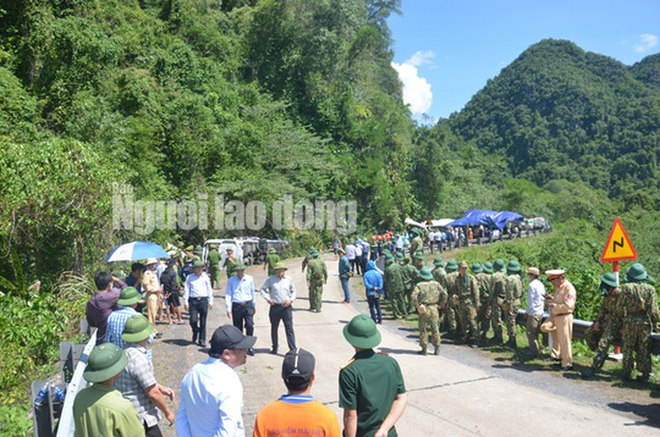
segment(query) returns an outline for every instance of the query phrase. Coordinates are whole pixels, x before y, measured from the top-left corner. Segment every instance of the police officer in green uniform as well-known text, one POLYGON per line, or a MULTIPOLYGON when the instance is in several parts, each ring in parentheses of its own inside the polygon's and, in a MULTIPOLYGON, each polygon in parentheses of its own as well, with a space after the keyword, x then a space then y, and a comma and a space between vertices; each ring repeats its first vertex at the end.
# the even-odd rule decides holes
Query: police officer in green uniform
POLYGON ((308 263, 306 276, 309 292, 310 310, 319 313, 321 312, 322 302, 323 286, 327 281, 328 277, 326 263, 321 259, 319 259, 319 251, 315 248, 310 254, 312 258, 308 263))
POLYGON ((228 278, 235 275, 236 265, 238 261, 234 256, 233 253, 233 249, 227 247, 226 252, 227 256, 224 262, 224 266, 227 277, 228 278))
POLYGON ((468 273, 468 263, 462 260, 459 265, 459 273, 454 282, 454 292, 451 299, 456 303, 462 331, 462 341, 467 343, 472 347, 476 347, 480 340, 480 333, 477 323, 477 313, 479 302, 479 286, 476 278, 468 273))
POLYGON ((390 256, 385 258, 384 287, 385 294, 391 305, 394 318, 405 317, 407 316, 407 310, 404 298, 404 294, 405 292, 402 267, 397 263, 395 257, 390 256))
POLYGON ((209 246, 210 250, 208 256, 208 269, 212 288, 219 288, 220 278, 220 264, 221 254, 217 251, 217 247, 214 243, 209 246))
POLYGON ((266 257, 264 263, 264 271, 266 268, 268 272, 268 276, 271 276, 275 274, 274 266, 281 261, 281 260, 275 248, 270 248, 269 253, 266 257))
POLYGON ((492 278, 491 299, 491 321, 494 332, 494 341, 497 343, 503 343, 502 330, 502 316, 505 299, 506 278, 503 271, 504 269, 504 260, 497 258, 493 263, 493 267, 494 273, 492 278))
POLYGON ((408 401, 404 382, 399 365, 392 357, 378 353, 373 350, 381 341, 381 336, 374 321, 366 315, 357 315, 343 328, 343 334, 346 339, 355 349, 355 356, 341 368, 339 375, 339 407, 344 409, 344 435, 348 437, 357 436, 372 436, 376 434, 394 437, 398 435, 394 426, 405 410, 408 401))
POLYGON ((516 317, 521 304, 521 299, 523 292, 523 288, 522 279, 520 275, 521 268, 517 260, 511 260, 507 265, 507 275, 505 287, 505 302, 502 308, 505 317, 509 339, 507 345, 511 347, 517 347, 516 338, 516 317))
POLYGON ((439 282, 435 281, 429 268, 424 268, 419 271, 419 281, 413 291, 411 299, 418 312, 418 326, 420 333, 420 344, 421 350, 418 352, 423 355, 427 355, 428 337, 430 333, 435 355, 439 354, 441 341, 439 329, 439 311, 446 305, 447 297, 447 293, 439 282))
POLYGON ((190 245, 185 248, 185 254, 183 259, 184 263, 194 263, 194 262, 199 260, 198 256, 194 255, 193 251, 194 251, 194 245, 190 245))

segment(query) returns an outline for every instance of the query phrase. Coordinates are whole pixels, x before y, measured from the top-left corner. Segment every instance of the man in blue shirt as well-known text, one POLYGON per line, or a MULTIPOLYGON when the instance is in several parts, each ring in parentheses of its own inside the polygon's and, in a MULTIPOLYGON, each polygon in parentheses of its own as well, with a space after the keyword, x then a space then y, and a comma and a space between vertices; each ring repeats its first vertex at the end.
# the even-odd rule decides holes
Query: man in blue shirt
POLYGON ((340 303, 345 304, 350 303, 350 295, 349 280, 351 272, 351 266, 349 261, 343 248, 339 248, 338 252, 341 257, 339 261, 339 276, 343 292, 344 292, 344 300, 340 303))
MULTIPOLYGON (((248 336, 252 336, 254 331, 254 323, 253 318, 256 311, 256 303, 253 277, 245 274, 245 266, 242 262, 238 262, 235 266, 235 275, 229 278, 226 287, 225 300, 228 318, 232 320, 234 326, 243 332, 243 327, 245 327, 245 332, 248 336)), ((255 355, 251 347, 248 351, 248 355, 255 355)))
POLYGON ((366 272, 364 273, 363 280, 368 301, 371 317, 375 323, 380 324, 382 323, 382 313, 380 303, 380 299, 383 289, 383 275, 377 270, 374 261, 368 261, 366 268, 366 272))

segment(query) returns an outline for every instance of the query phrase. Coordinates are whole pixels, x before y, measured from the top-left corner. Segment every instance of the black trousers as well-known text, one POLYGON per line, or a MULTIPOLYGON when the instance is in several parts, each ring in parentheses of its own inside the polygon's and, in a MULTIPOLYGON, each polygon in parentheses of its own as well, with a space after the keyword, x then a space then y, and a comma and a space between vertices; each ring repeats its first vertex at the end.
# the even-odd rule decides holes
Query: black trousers
POLYGON ((271 334, 272 348, 277 351, 278 347, 278 332, 280 321, 283 322, 287 339, 289 350, 296 348, 292 316, 293 311, 291 306, 287 307, 283 307, 282 305, 277 304, 270 307, 269 316, 271 327, 271 334))
POLYGON ((246 303, 241 304, 236 302, 232 303, 232 317, 233 325, 237 328, 242 332, 245 327, 245 334, 252 337, 254 330, 254 320, 253 322, 254 309, 253 302, 251 301, 246 303))
POLYGON ((200 344, 206 342, 206 322, 208 311, 208 300, 207 296, 202 298, 191 298, 189 301, 190 323, 193 333, 193 342, 198 340, 200 344))

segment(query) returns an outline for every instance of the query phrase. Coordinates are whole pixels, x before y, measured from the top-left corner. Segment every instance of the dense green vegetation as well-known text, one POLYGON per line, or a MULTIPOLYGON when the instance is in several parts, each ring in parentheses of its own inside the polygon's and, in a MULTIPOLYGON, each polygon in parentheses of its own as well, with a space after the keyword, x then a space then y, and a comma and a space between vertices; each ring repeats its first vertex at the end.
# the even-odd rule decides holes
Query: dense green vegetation
MULTIPOLYGON (((650 273, 659 272, 660 176, 657 169, 660 114, 660 55, 652 56, 631 67, 594 53, 586 53, 570 42, 546 40, 530 48, 482 89, 462 111, 434 126, 417 126, 403 103, 401 85, 392 66, 391 36, 385 20, 400 7, 400 0, 104 0, 17 0, 0 5, 0 320, 1 354, 12 359, 3 361, 0 387, 10 404, 25 396, 27 383, 38 368, 56 357, 57 340, 71 332, 91 287, 90 276, 113 245, 145 236, 112 229, 113 182, 133 187, 136 200, 188 199, 222 192, 227 200, 272 202, 289 193, 299 199, 356 199, 361 231, 399 230, 405 217, 460 217, 469 208, 512 209, 529 216, 542 215, 563 226, 561 233, 506 253, 526 263, 565 267, 580 274, 575 283, 588 289, 603 269, 597 259, 614 216, 620 215, 650 273), (27 289, 37 278, 42 282, 40 291, 27 289)), ((190 243, 232 232, 160 230, 145 238, 162 243, 181 239, 190 243)), ((293 230, 280 235, 302 249, 332 237, 293 230)), ((273 235, 268 225, 260 234, 273 235)))

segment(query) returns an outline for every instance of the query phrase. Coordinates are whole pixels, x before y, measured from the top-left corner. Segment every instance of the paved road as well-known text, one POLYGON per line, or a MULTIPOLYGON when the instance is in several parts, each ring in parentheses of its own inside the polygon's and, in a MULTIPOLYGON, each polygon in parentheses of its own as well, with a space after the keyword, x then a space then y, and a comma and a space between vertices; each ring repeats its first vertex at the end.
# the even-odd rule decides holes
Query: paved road
MULTIPOLYGON (((381 328, 383 338, 379 351, 390 354, 400 363, 409 393, 409 406, 397 427, 401 436, 422 436, 504 435, 517 434, 525 429, 537 436, 553 435, 553 431, 561 427, 564 436, 579 435, 660 435, 660 404, 648 396, 648 391, 612 388, 563 376, 557 372, 536 371, 508 360, 493 361, 485 352, 443 343, 441 356, 418 356, 416 331, 389 320, 381 328)), ((324 293, 322 314, 308 312, 307 291, 299 260, 288 260, 289 273, 294 279, 299 298, 294 305, 294 321, 298 345, 311 351, 317 358, 316 382, 313 388, 314 397, 335 411, 339 417, 337 378, 340 367, 352 356, 353 350, 343 338, 341 329, 358 312, 368 313, 366 301, 353 295, 353 305, 339 304, 343 297, 337 274, 337 263, 331 255, 325 257, 331 275, 324 293)), ((285 392, 280 376, 282 356, 270 355, 270 331, 266 303, 260 299, 255 320, 256 356, 249 357, 246 365, 237 369, 243 382, 245 393, 244 417, 247 435, 251 435, 253 423, 258 410, 285 392)), ((156 374, 160 382, 174 388, 177 395, 181 379, 192 365, 206 359, 206 351, 190 343, 190 329, 188 325, 159 326, 164 334, 162 340, 153 345, 156 374)), ((210 312, 208 339, 216 327, 227 323, 222 290, 216 290, 216 307, 210 312)), ((248 269, 258 287, 265 278, 265 273, 259 265, 248 269)), ((162 420, 161 425, 166 435, 172 436, 176 433, 162 420)), ((284 331, 280 327, 280 344, 285 344, 284 331)), ((357 284, 361 279, 355 278, 351 284, 357 284)))

